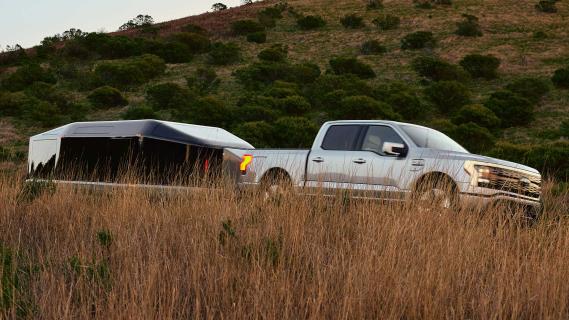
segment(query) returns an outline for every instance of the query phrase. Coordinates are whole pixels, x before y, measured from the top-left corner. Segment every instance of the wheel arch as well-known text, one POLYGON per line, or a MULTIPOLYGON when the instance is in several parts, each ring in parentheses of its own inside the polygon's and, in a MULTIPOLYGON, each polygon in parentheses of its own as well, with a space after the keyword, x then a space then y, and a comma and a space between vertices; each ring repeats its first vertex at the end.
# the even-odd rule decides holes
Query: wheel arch
POLYGON ((458 193, 460 191, 458 185, 454 179, 449 175, 446 173, 438 171, 433 171, 424 174, 419 177, 415 181, 412 185, 412 190, 415 191, 424 183, 428 182, 429 181, 435 181, 440 179, 444 179, 448 181, 453 189, 453 191, 457 192, 458 193))
POLYGON ((291 176, 286 169, 279 167, 274 167, 265 171, 259 181, 262 183, 269 181, 269 179, 286 179, 291 182, 292 182, 292 180, 291 176))

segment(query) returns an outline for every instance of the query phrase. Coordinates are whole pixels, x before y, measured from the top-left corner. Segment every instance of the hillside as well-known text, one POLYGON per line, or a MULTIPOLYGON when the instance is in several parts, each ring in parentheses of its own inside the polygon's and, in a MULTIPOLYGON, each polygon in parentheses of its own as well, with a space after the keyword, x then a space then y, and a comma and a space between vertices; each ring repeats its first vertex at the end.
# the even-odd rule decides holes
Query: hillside
POLYGON ((433 126, 447 133, 472 151, 504 157, 553 171, 563 180, 567 177, 569 106, 568 76, 552 83, 551 78, 558 69, 569 68, 569 3, 560 1, 551 4, 557 11, 549 14, 536 9, 537 0, 499 1, 454 0, 450 5, 426 2, 422 6, 412 1, 383 1, 383 8, 369 10, 366 1, 291 0, 285 6, 273 1, 265 1, 228 10, 191 17, 111 34, 116 41, 82 35, 40 47, 21 59, 5 59, 0 75, 5 90, 0 92, 0 115, 4 116, 0 139, 5 160, 22 159, 26 136, 67 121, 152 117, 225 127, 259 146, 305 146, 316 128, 324 120, 347 118, 390 118, 433 126), (478 77, 459 65, 466 55, 490 55, 500 60, 496 75, 478 77), (105 85, 117 87, 128 101, 128 106, 108 107, 127 104, 89 99, 94 90, 105 85), (422 48, 402 49, 402 39, 417 31, 430 31, 434 39, 422 48), (249 19, 266 24, 266 43, 248 42, 246 34, 259 30, 259 25, 247 23, 236 31, 234 22, 249 19), (481 36, 457 36, 457 23, 472 20, 481 36), (305 31, 297 21, 306 16, 320 16, 326 23, 305 31), (153 53, 170 62, 164 67, 149 60, 132 62, 132 56, 153 53), (30 62, 39 63, 46 74, 36 70, 16 78, 17 70, 30 62), (400 22, 380 28, 372 22, 379 17, 398 17, 400 22), (377 51, 362 53, 362 44, 371 40, 379 41, 369 46, 377 51), (127 74, 134 69, 145 70, 148 65, 148 75, 127 74), (26 79, 23 85, 8 88, 15 79, 26 79), (348 15, 356 15, 344 26, 340 20, 348 15), (52 83, 46 87, 37 86, 38 81, 52 83), (419 57, 430 57, 417 67, 419 57), (268 49, 262 61, 256 56, 268 49), (235 48, 215 43, 235 43, 235 48), (223 61, 211 62, 214 55, 223 61), (210 78, 213 70, 219 79, 210 78), (322 75, 315 74, 315 65, 322 75))

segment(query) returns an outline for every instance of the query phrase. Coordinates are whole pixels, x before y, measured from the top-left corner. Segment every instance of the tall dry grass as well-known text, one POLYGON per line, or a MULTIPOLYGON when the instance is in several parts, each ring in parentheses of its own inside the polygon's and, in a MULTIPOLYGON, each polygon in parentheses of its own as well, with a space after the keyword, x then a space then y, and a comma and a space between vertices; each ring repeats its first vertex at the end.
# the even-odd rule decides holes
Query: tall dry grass
POLYGON ((497 209, 481 212, 442 212, 406 205, 349 200, 343 197, 333 199, 288 195, 266 203, 261 196, 237 197, 231 188, 223 185, 197 193, 164 194, 142 189, 117 189, 110 193, 80 192, 63 186, 30 200, 21 196, 21 180, 5 177, 0 180, 0 273, 1 289, 0 312, 3 318, 43 318, 48 319, 95 318, 108 319, 236 318, 318 319, 343 318, 417 319, 462 318, 478 319, 527 318, 545 319, 569 317, 569 242, 568 195, 546 191, 547 216, 532 227, 521 223, 497 209))

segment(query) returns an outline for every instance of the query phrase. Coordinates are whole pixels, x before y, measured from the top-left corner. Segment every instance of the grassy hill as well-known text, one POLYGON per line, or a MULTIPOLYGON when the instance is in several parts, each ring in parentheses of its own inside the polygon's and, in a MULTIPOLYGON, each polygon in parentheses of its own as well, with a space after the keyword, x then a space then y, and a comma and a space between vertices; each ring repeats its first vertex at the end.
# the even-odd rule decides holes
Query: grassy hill
POLYGON ((0 114, 4 115, 3 126, 9 137, 0 137, 7 159, 22 158, 26 136, 67 121, 78 120, 105 120, 151 116, 171 120, 223 126, 261 146, 302 146, 308 143, 315 128, 324 120, 346 118, 391 118, 429 125, 444 131, 473 151, 500 156, 556 170, 560 178, 566 177, 567 136, 569 129, 569 91, 550 81, 556 70, 569 67, 569 4, 560 1, 553 4, 557 12, 547 13, 536 8, 537 0, 497 1, 453 0, 451 4, 405 1, 383 1, 382 8, 370 10, 366 1, 349 0, 331 1, 292 0, 285 6, 274 1, 264 1, 241 7, 113 33, 116 43, 82 35, 45 44, 27 53, 13 52, 4 56, 0 77, 5 90, 22 65, 39 63, 53 78, 27 81, 23 87, 0 91, 0 114), (500 60, 497 77, 489 79, 471 77, 458 65, 464 57, 471 54, 490 55, 500 60), (117 83, 116 71, 128 79, 135 78, 127 70, 140 69, 141 62, 131 63, 132 56, 150 53, 178 62, 155 67, 155 72, 135 83, 117 83), (97 104, 88 98, 96 88, 105 85, 117 87, 128 101, 128 106, 111 107, 97 104), (265 43, 248 42, 246 31, 235 29, 235 21, 260 21, 267 25, 265 43), (402 50, 402 39, 417 31, 431 32, 435 43, 416 50, 402 50), (468 113, 460 120, 456 120, 463 105, 484 105, 500 118, 502 125, 490 125, 479 118, 488 118, 488 114, 468 113), (226 63, 212 63, 212 52, 232 54, 215 47, 215 43, 235 43, 239 49, 239 59, 226 63), (466 20, 464 14, 476 17, 481 36, 472 37, 457 35, 457 24, 466 20), (439 70, 430 66, 427 72, 444 73, 441 79, 417 73, 416 60, 422 57, 435 57, 439 70), (274 59, 276 45, 286 48, 285 60, 260 62, 259 53, 268 48, 274 59), (297 21, 306 16, 321 16, 326 25, 304 31, 297 21), (399 25, 389 30, 381 30, 372 21, 387 15, 399 18, 399 25), (218 78, 213 87, 200 91, 195 86, 204 85, 204 72, 197 74, 200 69, 213 70, 218 78), (187 41, 188 30, 209 39, 206 49, 195 50, 195 39, 187 41), (362 54, 362 43, 378 40, 381 54, 362 54), (356 69, 370 66, 375 76, 349 75, 356 69), (344 26, 340 20, 349 14, 363 24, 344 26), (330 60, 338 57, 357 58, 358 62, 340 60, 340 67, 331 67, 330 60), (512 121, 516 116, 533 108, 526 120, 512 121), (494 94, 507 88, 516 93, 515 97, 494 94), (322 75, 315 78, 308 75, 316 64, 322 75), (107 55, 110 50, 134 47, 114 56, 107 55), (530 92, 541 85, 545 88, 536 99, 530 92), (50 88, 37 88, 37 80, 52 83, 50 88), (525 78, 532 78, 514 89, 510 84, 525 78), (111 71, 97 70, 102 65, 111 65, 111 71), (52 121, 41 121, 58 114, 63 115, 52 121), (532 98, 528 105, 516 98, 532 98), (436 80, 457 80, 449 85, 436 80), (37 112, 37 104, 46 110, 37 112), (195 78, 190 86, 187 77, 195 78), (104 45, 112 49, 97 50, 104 45), (365 96, 371 99, 349 99, 365 96), (300 129, 305 135, 294 135, 300 129), (26 96, 34 96, 32 103, 26 96))

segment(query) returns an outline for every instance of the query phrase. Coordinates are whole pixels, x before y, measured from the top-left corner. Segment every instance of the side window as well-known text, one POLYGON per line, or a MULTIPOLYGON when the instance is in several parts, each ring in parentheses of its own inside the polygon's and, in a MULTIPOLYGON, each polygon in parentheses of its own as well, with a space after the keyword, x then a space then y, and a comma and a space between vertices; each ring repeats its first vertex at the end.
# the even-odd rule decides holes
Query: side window
POLYGON ((339 125, 337 126, 331 126, 328 130, 325 137, 321 147, 325 150, 346 150, 344 151, 356 150, 357 142, 362 126, 356 125, 339 125))
POLYGON ((385 155, 382 150, 383 150, 383 144, 386 142, 405 144, 401 137, 391 128, 386 126, 370 126, 368 129, 363 141, 361 149, 363 151, 371 151, 383 155, 385 155))

